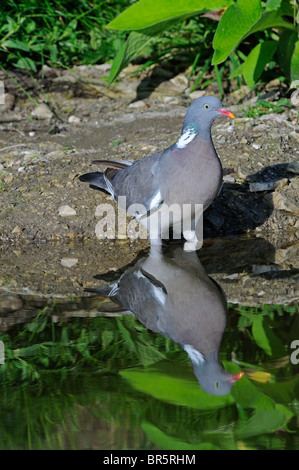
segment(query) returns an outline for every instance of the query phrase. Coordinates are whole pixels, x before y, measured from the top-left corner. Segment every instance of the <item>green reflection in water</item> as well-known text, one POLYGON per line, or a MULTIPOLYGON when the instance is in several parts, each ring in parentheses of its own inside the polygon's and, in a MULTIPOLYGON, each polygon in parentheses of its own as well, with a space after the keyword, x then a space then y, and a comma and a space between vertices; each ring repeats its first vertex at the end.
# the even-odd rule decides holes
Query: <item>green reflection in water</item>
POLYGON ((298 423, 299 401, 299 382, 298 365, 292 363, 290 358, 293 351, 290 346, 293 340, 299 339, 297 306, 229 307, 229 319, 220 350, 220 359, 229 372, 245 371, 245 376, 234 384, 231 395, 220 397, 208 395, 199 388, 186 353, 176 344, 160 335, 150 332, 132 316, 61 319, 54 323, 52 315, 60 313, 55 304, 40 311, 31 323, 16 326, 0 337, 5 347, 5 364, 0 364, 0 449, 187 449, 299 449, 298 423))

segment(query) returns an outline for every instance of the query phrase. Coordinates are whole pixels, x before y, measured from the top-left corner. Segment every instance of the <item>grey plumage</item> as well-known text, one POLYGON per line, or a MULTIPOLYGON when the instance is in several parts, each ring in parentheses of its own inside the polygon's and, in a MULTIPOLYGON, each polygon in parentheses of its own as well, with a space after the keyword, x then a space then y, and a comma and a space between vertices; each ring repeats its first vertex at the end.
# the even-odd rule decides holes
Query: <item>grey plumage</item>
POLYGON ((166 219, 163 208, 176 204, 181 208, 187 204, 192 206, 192 219, 196 220, 196 207, 201 204, 203 209, 207 209, 217 194, 222 184, 222 166, 213 144, 211 136, 211 127, 216 118, 223 116, 234 117, 232 113, 223 108, 221 103, 217 98, 210 96, 196 99, 189 108, 185 117, 181 134, 177 142, 161 152, 149 156, 135 162, 110 162, 106 160, 98 160, 97 163, 103 164, 109 167, 103 172, 93 172, 80 176, 80 180, 89 183, 91 187, 109 192, 119 204, 123 204, 119 196, 126 196, 124 208, 129 215, 137 216, 150 232, 151 238, 155 238, 158 233, 151 231, 150 217, 153 212, 161 209, 162 219, 162 227, 158 237, 164 239, 164 231, 171 225, 181 224, 184 216, 182 210, 170 221, 166 219), (141 204, 144 208, 143 212, 136 214, 135 208, 131 209, 135 204, 141 204))
POLYGON ((227 305, 225 294, 219 286, 206 273, 195 252, 187 253, 180 247, 176 247, 175 251, 163 255, 161 247, 153 246, 148 257, 139 261, 125 272, 118 281, 107 287, 95 290, 100 294, 105 295, 110 288, 109 297, 121 306, 121 310, 131 311, 148 329, 170 338, 184 348, 190 357, 194 372, 202 388, 208 393, 216 395, 222 395, 230 392, 233 382, 241 376, 234 376, 225 372, 218 360, 218 355, 224 330, 226 325, 227 305))

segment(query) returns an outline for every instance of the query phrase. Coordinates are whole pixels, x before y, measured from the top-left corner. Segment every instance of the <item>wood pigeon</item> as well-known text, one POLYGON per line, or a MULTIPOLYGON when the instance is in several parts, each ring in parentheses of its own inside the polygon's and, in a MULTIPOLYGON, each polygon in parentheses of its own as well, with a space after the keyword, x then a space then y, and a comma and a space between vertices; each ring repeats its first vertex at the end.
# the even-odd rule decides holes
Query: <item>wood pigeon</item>
POLYGON ((229 393, 234 382, 242 377, 243 373, 235 374, 228 374, 219 363, 218 354, 226 324, 227 308, 226 296, 217 283, 207 275, 195 251, 186 252, 180 244, 164 254, 161 246, 152 245, 148 257, 140 260, 132 267, 128 268, 116 282, 99 289, 89 290, 101 295, 108 295, 113 302, 119 305, 119 311, 134 314, 140 322, 150 330, 159 333, 181 345, 188 354, 192 364, 194 372, 203 390, 210 394, 217 395, 224 395, 229 393))
POLYGON ((185 249, 196 249, 201 246, 197 242, 202 242, 196 235, 196 226, 202 215, 217 195, 222 185, 222 166, 213 144, 211 136, 211 128, 214 121, 223 116, 234 118, 233 114, 223 107, 220 100, 212 96, 206 96, 194 100, 188 109, 184 120, 181 134, 177 142, 160 152, 134 162, 128 161, 121 161, 98 160, 94 162, 109 167, 103 172, 94 172, 81 175, 79 179, 84 182, 88 182, 92 188, 103 190, 111 194, 116 202, 148 230, 151 241, 164 239, 168 239, 170 226, 176 235, 174 238, 181 238, 181 233, 187 241, 185 249))

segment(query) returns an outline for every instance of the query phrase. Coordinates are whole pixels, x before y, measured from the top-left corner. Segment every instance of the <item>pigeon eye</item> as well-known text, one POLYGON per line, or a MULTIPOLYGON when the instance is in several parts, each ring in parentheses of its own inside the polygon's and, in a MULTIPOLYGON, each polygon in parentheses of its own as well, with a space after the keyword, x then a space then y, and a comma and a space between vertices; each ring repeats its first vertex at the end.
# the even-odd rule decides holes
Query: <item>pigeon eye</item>
POLYGON ((215 382, 214 385, 214 389, 217 390, 219 389, 219 382, 215 382))
POLYGON ((204 108, 207 109, 211 108, 210 107, 210 105, 206 103, 205 105, 204 103, 204 108))

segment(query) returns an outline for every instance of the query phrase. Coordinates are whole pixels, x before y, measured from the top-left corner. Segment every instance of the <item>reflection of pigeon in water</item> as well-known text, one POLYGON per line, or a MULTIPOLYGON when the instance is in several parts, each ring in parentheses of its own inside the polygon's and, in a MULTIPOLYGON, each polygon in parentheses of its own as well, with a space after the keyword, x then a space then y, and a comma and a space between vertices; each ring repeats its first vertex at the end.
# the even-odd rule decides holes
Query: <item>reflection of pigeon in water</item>
POLYGON ((202 388, 207 392, 214 395, 224 395, 230 392, 233 383, 241 377, 242 373, 234 375, 227 373, 219 363, 218 354, 223 334, 226 324, 226 297, 221 289, 206 273, 195 252, 185 252, 179 246, 171 253, 163 255, 160 247, 153 246, 148 257, 137 262, 135 266, 130 268, 122 275, 118 281, 106 287, 94 290, 99 294, 107 294, 112 300, 131 312, 149 329, 170 338, 175 342, 181 345, 189 355, 196 376, 202 388))
POLYGON ((211 127, 214 121, 222 116, 233 118, 233 114, 221 106, 223 105, 216 97, 208 96, 194 100, 187 112, 179 140, 164 151, 149 156, 135 162, 99 160, 93 163, 105 164, 108 168, 103 172, 92 172, 80 176, 80 180, 89 183, 91 187, 109 192, 114 198, 116 202, 126 210, 129 215, 133 216, 149 230, 151 239, 168 238, 170 226, 176 234, 175 238, 181 238, 181 232, 188 241, 186 249, 192 249, 192 242, 197 247, 197 240, 195 232, 195 226, 202 213, 211 203, 218 193, 222 183, 222 166, 213 144, 211 136, 211 127), (161 228, 158 224, 159 217, 161 217, 161 228))

